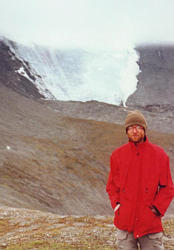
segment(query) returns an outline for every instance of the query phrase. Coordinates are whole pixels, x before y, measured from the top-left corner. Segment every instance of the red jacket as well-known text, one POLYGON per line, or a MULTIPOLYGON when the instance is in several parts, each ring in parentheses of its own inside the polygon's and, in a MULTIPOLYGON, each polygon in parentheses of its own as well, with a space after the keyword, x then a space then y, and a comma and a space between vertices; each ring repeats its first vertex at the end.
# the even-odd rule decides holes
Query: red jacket
POLYGON ((110 173, 106 189, 108 193, 113 209, 115 208, 117 203, 120 203, 120 208, 115 213, 114 223, 119 229, 134 233, 134 237, 137 238, 150 233, 156 233, 162 231, 161 216, 163 216, 167 209, 174 195, 174 187, 172 181, 169 165, 169 159, 163 149, 156 145, 152 144, 146 139, 146 141, 137 145, 131 142, 124 145, 114 151, 111 156, 111 166, 110 173), (161 215, 159 216, 155 215, 151 210, 151 206, 155 206, 161 215))

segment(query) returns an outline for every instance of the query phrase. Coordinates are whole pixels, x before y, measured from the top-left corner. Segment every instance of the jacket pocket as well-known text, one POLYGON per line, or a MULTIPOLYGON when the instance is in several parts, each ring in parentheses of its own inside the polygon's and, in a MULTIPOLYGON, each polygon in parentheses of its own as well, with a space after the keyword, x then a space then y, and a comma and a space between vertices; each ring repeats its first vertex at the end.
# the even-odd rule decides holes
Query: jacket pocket
POLYGON ((131 210, 131 205, 128 203, 124 203, 126 204, 121 204, 119 208, 115 213, 115 215, 114 224, 119 228, 125 229, 128 228, 129 220, 130 222, 131 210))
POLYGON ((149 206, 145 206, 143 210, 143 208, 141 208, 141 213, 140 222, 141 228, 143 233, 147 233, 156 231, 159 232, 162 228, 161 221, 161 217, 157 215, 154 213, 153 212, 149 206))
POLYGON ((114 214, 118 209, 119 211, 120 206, 120 202, 119 204, 117 204, 114 210, 114 214))
POLYGON ((119 219, 120 209, 120 205, 114 212, 114 216, 115 214, 114 218, 114 222, 115 226, 119 226, 119 219))

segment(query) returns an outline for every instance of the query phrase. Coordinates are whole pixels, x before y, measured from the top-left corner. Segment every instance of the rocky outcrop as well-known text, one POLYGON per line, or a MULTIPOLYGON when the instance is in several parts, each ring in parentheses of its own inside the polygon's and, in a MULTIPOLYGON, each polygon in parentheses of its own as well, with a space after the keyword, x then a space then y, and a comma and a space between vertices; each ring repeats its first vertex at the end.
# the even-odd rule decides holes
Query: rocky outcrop
POLYGON ((28 62, 23 62, 18 59, 15 54, 11 51, 9 47, 5 42, 1 41, 0 42, 0 85, 4 85, 23 95, 27 97, 37 98, 41 98, 45 96, 40 94, 34 83, 36 79, 34 75, 31 72, 30 66, 29 66, 28 62))
POLYGON ((174 46, 167 46, 158 45, 154 46, 141 46, 136 49, 140 55, 140 58, 138 64, 141 72, 137 76, 138 80, 137 89, 128 99, 126 103, 127 106, 135 108, 142 108, 149 111, 163 112, 167 112, 173 115, 174 113, 174 46))

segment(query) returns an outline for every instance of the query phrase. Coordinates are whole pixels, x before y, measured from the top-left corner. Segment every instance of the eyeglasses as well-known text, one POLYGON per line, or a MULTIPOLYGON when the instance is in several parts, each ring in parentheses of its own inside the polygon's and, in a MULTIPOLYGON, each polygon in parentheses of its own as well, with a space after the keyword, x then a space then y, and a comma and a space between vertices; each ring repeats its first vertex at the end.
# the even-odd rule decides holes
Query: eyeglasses
POLYGON ((139 130, 145 129, 143 127, 139 125, 134 125, 136 126, 130 126, 126 129, 129 131, 133 131, 134 129, 139 130))

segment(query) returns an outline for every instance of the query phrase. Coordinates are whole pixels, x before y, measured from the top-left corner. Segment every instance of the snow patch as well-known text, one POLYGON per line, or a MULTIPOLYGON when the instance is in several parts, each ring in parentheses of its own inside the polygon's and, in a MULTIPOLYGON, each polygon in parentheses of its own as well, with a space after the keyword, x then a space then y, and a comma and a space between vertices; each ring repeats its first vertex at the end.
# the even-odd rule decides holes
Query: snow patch
POLYGON ((22 67, 15 71, 16 72, 28 79, 28 80, 33 82, 33 81, 28 75, 25 71, 23 65, 22 67))

